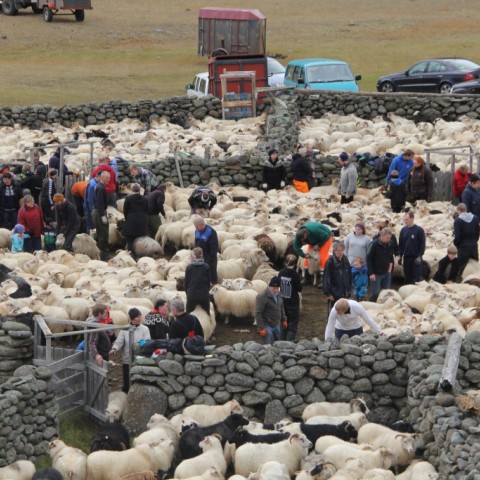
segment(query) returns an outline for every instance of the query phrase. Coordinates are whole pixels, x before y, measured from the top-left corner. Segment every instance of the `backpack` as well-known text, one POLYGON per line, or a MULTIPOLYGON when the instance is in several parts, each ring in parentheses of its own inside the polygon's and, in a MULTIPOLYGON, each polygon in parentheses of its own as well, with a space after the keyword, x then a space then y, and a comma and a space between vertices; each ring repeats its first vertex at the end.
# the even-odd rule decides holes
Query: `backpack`
POLYGON ((390 165, 392 161, 395 156, 393 154, 389 153, 385 153, 385 154, 376 158, 375 161, 374 168, 375 174, 380 175, 387 174, 389 170, 390 165))

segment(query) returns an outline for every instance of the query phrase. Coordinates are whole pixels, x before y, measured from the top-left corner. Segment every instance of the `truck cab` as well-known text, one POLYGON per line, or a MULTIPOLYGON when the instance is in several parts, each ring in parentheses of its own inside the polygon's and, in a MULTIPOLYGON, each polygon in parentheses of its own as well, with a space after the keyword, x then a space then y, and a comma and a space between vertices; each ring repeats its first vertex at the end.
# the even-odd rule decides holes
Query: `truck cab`
POLYGON ((195 97, 193 98, 203 97, 209 94, 208 87, 209 89, 209 81, 208 72, 204 72, 197 74, 194 78, 192 83, 186 85, 186 90, 188 97, 195 97))

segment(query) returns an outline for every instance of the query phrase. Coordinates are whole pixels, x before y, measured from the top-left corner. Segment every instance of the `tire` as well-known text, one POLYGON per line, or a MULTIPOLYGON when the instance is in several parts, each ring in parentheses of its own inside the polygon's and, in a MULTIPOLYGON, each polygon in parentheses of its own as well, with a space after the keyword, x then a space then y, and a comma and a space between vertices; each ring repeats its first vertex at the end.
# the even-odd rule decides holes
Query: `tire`
POLYGON ((451 92, 452 86, 453 85, 448 82, 444 82, 440 84, 439 91, 440 94, 450 94, 451 92))
POLYGON ((36 5, 31 5, 32 10, 34 14, 42 14, 42 12, 43 12, 41 8, 40 8, 36 5))
POLYGON ((3 0, 2 3, 2 10, 3 14, 10 16, 14 16, 17 15, 18 11, 14 4, 14 0, 3 0))
POLYGON ((85 11, 83 10, 75 10, 74 14, 76 22, 83 22, 85 18, 85 11))
POLYGON ((48 23, 52 22, 53 18, 53 11, 46 6, 43 9, 43 15, 44 21, 48 23))
POLYGON ((220 55, 227 55, 229 54, 227 50, 223 48, 218 48, 214 50, 213 50, 210 56, 213 57, 220 55))
POLYGON ((385 82, 383 82, 380 87, 380 91, 386 93, 390 93, 395 91, 394 85, 391 82, 387 81, 385 82))

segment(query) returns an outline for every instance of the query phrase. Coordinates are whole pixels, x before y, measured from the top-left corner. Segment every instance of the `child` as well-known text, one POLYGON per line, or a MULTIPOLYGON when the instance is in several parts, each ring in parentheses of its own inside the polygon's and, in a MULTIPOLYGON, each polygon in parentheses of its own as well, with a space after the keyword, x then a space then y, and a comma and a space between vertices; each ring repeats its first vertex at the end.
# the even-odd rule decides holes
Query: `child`
POLYGON ((24 247, 24 242, 25 238, 29 238, 29 235, 25 233, 25 229, 24 225, 20 224, 16 224, 14 228, 11 233, 11 251, 14 253, 22 252, 24 247))
POLYGON ((363 301, 368 289, 368 272, 367 267, 363 259, 359 257, 356 257, 352 265, 352 274, 354 289, 354 299, 357 301, 363 301))
POLYGON ((391 179, 387 191, 387 197, 390 198, 392 211, 395 213, 400 213, 405 206, 407 195, 407 190, 406 183, 402 183, 399 178, 399 174, 397 170, 393 170, 391 174, 391 179))
POLYGON ((433 278, 434 281, 444 284, 448 281, 457 281, 458 270, 457 249, 453 244, 447 248, 447 256, 443 257, 439 262, 438 269, 433 278))

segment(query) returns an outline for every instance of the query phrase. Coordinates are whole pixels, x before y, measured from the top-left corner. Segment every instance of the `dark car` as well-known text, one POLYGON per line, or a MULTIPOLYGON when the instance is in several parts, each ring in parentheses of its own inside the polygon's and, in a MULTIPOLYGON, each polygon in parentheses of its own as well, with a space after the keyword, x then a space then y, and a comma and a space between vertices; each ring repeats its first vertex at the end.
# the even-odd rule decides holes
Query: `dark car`
POLYGON ((467 59, 457 58, 435 58, 422 61, 415 64, 404 72, 384 76, 379 79, 377 83, 377 90, 381 92, 421 92, 440 93, 445 94, 450 92, 453 85, 462 82, 466 82, 480 78, 480 65, 477 64, 467 59))
POLYGON ((453 86, 452 89, 451 93, 458 94, 480 94, 480 80, 474 80, 472 81, 471 81, 459 83, 453 86))

